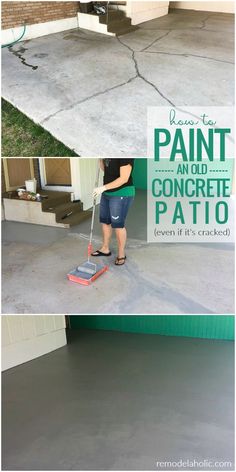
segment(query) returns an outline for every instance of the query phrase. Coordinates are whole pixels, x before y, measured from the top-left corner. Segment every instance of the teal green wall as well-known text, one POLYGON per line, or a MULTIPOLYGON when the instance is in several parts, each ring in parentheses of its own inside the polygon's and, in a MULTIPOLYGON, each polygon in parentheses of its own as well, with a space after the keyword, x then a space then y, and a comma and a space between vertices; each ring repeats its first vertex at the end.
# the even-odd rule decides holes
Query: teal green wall
POLYGON ((128 332, 166 335, 175 336, 181 336, 205 338, 216 339, 221 339, 234 340, 234 316, 212 315, 204 316, 196 315, 176 315, 164 316, 152 315, 154 316, 144 315, 139 316, 123 315, 105 315, 79 316, 70 316, 71 328, 82 328, 108 330, 114 330, 128 332))
POLYGON ((142 189, 146 190, 147 188, 147 158, 136 158, 133 172, 133 176, 134 184, 137 189, 142 189))

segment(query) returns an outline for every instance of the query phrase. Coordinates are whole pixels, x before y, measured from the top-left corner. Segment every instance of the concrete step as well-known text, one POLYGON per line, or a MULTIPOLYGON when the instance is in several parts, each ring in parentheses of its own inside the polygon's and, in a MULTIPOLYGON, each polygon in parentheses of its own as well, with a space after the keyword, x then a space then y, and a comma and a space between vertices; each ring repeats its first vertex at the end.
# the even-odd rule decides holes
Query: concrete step
POLYGON ((38 193, 42 195, 48 196, 48 198, 41 201, 41 202, 22 200, 18 198, 17 192, 11 192, 11 198, 9 198, 9 193, 3 195, 5 218, 10 221, 16 221, 35 224, 68 228, 71 226, 76 225, 88 218, 91 218, 91 211, 83 211, 83 206, 82 202, 71 202, 71 194, 68 192, 62 192, 50 191, 38 189, 38 193))
POLYGON ((134 26, 132 26, 128 28, 123 28, 117 29, 117 30, 114 34, 117 36, 119 36, 130 33, 136 30, 138 28, 134 26))
POLYGON ((41 202, 23 200, 11 198, 5 198, 3 199, 5 218, 8 221, 14 221, 33 224, 40 225, 52 226, 61 227, 67 227, 62 223, 58 224, 55 219, 55 214, 42 211, 42 206, 41 202))
POLYGON ((109 10, 109 13, 105 15, 87 14, 79 13, 78 16, 79 27, 85 29, 96 32, 113 36, 125 34, 134 31, 139 27, 131 25, 131 19, 126 16, 126 12, 121 10, 109 10))
POLYGON ((81 212, 83 211, 82 204, 81 202, 67 202, 69 203, 64 203, 51 207, 50 207, 43 211, 50 213, 54 213, 56 216, 56 222, 58 219, 58 221, 70 213, 81 212))
POLYGON ((122 20, 124 17, 125 19, 125 13, 124 11, 116 10, 112 10, 107 13, 109 14, 99 16, 99 22, 102 24, 109 24, 110 22, 122 20))
POLYGON ((79 211, 81 212, 77 212, 73 213, 69 216, 63 219, 56 219, 58 224, 63 224, 65 228, 66 227, 76 226, 77 225, 83 221, 90 218, 92 214, 91 211, 79 211))
POLYGON ((48 208, 57 206, 58 205, 67 203, 71 202, 71 194, 68 192, 49 191, 45 190, 41 190, 38 192, 42 195, 48 195, 48 198, 43 199, 41 203, 43 212, 44 210, 45 212, 48 208))
MULTIPOLYGON (((40 194, 42 196, 48 198, 43 198, 40 203, 43 211, 46 211, 48 207, 53 207, 60 204, 67 203, 71 203, 71 193, 69 192, 61 192, 57 191, 45 190, 38 188, 37 188, 36 192, 40 194)), ((19 200, 18 194, 15 190, 13 191, 4 193, 2 196, 3 198, 7 198, 19 200)))
POLYGON ((116 30, 123 28, 127 28, 131 26, 131 19, 126 17, 125 17, 122 19, 111 21, 110 20, 107 26, 109 32, 116 32, 116 30))
POLYGON ((135 26, 132 26, 131 23, 131 19, 127 17, 125 17, 125 18, 119 21, 115 21, 108 24, 108 32, 114 33, 115 35, 119 35, 134 31, 135 30, 139 27, 135 26))
POLYGON ((48 199, 42 202, 42 209, 44 213, 54 214, 55 220, 58 224, 68 228, 71 226, 76 225, 88 218, 91 217, 91 212, 87 211, 83 211, 83 206, 82 202, 71 202, 70 198, 70 194, 62 192, 62 196, 59 191, 56 195, 50 195, 48 199))

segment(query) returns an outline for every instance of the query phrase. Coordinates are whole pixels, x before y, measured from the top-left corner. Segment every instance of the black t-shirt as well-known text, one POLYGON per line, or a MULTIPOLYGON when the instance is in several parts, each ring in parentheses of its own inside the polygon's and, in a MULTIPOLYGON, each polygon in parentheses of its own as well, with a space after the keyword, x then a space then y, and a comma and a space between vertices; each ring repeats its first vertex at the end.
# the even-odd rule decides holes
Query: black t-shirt
POLYGON ((133 186, 133 182, 132 173, 134 165, 134 159, 127 159, 111 158, 109 159, 103 159, 104 165, 104 179, 103 181, 104 185, 105 185, 112 182, 118 178, 120 177, 120 167, 128 165, 131 165, 132 168, 130 176, 128 182, 117 188, 108 191, 111 192, 116 191, 122 188, 128 187, 129 186, 133 186))

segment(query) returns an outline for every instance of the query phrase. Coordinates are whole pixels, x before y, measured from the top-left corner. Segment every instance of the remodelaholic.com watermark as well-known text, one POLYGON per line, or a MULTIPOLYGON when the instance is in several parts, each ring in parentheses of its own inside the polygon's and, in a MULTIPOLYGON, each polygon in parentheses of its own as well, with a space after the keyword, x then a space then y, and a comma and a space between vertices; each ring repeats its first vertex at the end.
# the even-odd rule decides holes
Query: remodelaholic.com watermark
POLYGON ((214 461, 209 459, 199 460, 185 460, 179 459, 181 460, 171 461, 170 460, 164 461, 156 461, 156 467, 159 469, 164 469, 162 470, 168 469, 172 470, 173 469, 184 469, 188 470, 193 469, 200 470, 198 469, 207 470, 220 470, 218 469, 226 470, 230 470, 234 467, 231 461, 221 460, 223 461, 214 461))

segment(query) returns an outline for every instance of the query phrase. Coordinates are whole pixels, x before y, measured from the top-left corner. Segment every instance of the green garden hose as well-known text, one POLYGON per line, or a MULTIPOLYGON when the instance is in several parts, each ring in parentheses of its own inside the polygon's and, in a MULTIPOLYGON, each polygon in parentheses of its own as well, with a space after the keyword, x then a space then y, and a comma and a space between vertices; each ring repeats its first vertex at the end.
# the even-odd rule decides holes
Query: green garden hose
POLYGON ((23 37, 25 33, 26 29, 26 25, 25 23, 23 27, 23 31, 22 33, 18 39, 12 42, 7 44, 1 45, 1 48, 9 47, 12 46, 20 41, 23 37))

